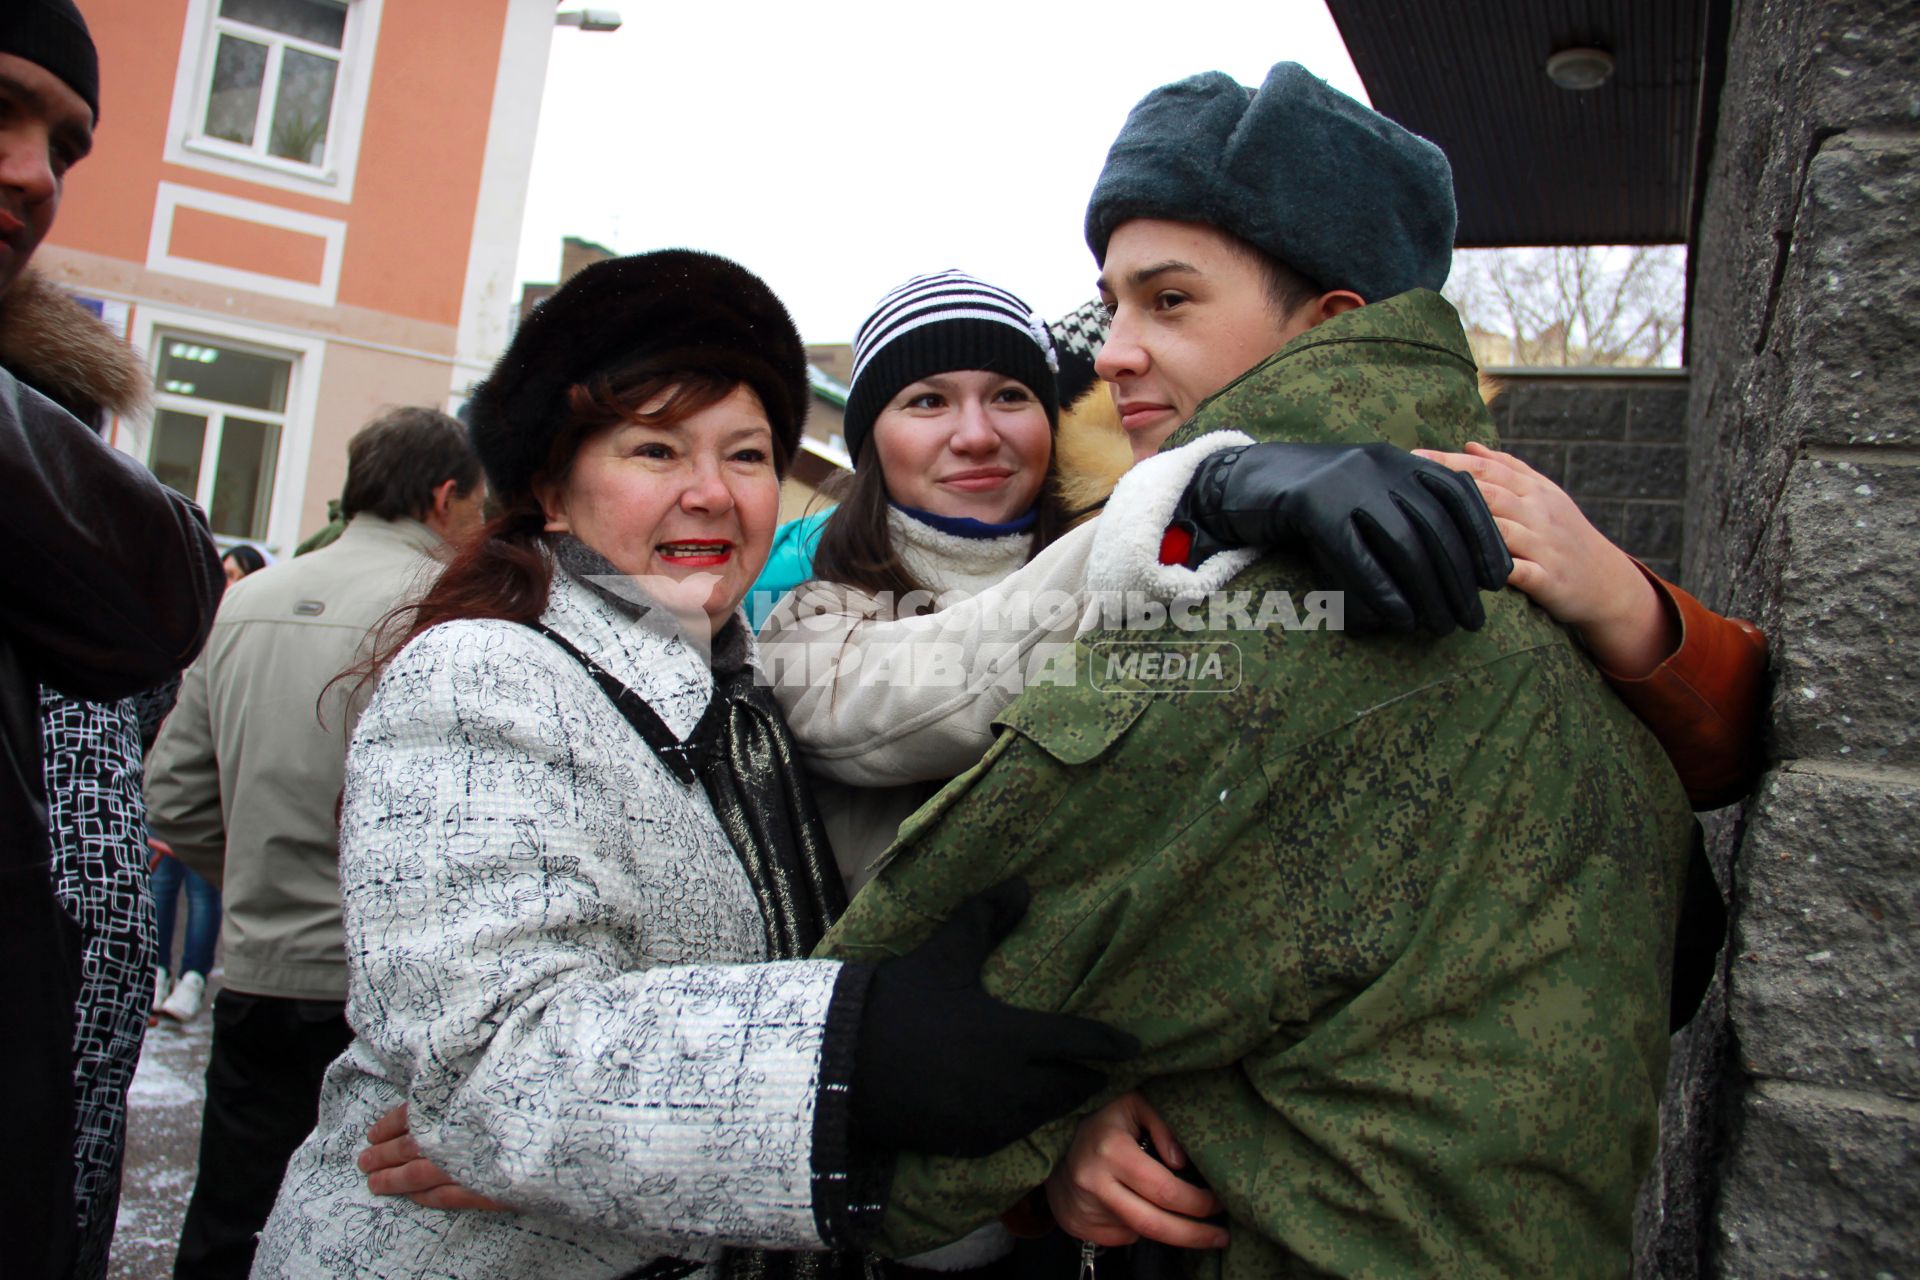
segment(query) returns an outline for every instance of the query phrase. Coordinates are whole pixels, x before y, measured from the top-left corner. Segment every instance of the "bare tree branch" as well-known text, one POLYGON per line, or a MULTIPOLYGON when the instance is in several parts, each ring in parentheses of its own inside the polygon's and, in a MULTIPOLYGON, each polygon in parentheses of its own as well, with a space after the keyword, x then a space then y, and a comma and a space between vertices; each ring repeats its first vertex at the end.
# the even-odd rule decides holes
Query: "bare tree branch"
POLYGON ((1678 246, 1561 246, 1459 252, 1447 291, 1471 334, 1479 332, 1483 364, 1647 365, 1676 361, 1683 328, 1685 249, 1678 246))

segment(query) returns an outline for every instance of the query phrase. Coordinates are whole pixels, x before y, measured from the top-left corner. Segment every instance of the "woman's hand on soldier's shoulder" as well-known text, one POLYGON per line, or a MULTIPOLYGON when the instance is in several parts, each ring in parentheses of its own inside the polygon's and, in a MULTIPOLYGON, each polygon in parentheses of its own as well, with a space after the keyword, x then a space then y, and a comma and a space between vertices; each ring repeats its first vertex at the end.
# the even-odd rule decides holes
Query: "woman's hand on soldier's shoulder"
POLYGON ((1473 476, 1514 559, 1509 581, 1558 620, 1577 629, 1600 666, 1628 679, 1644 675, 1671 654, 1679 639, 1677 626, 1646 574, 1634 560, 1597 529, 1563 489, 1516 456, 1470 442, 1463 453, 1415 450, 1421 457, 1473 476))

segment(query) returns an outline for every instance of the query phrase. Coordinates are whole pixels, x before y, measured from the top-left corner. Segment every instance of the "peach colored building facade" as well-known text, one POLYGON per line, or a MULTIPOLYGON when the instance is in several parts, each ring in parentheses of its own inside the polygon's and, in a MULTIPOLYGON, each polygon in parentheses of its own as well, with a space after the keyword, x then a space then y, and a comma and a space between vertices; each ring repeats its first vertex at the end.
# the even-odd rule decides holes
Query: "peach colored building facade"
POLYGON ((555 13, 554 0, 82 0, 102 64, 102 112, 93 154, 70 175, 59 220, 35 259, 36 267, 103 311, 152 362, 158 396, 149 417, 115 421, 112 442, 206 507, 222 540, 255 540, 280 553, 325 522, 327 501, 340 493, 348 436, 386 405, 454 406, 505 345, 510 333, 520 221, 555 13))

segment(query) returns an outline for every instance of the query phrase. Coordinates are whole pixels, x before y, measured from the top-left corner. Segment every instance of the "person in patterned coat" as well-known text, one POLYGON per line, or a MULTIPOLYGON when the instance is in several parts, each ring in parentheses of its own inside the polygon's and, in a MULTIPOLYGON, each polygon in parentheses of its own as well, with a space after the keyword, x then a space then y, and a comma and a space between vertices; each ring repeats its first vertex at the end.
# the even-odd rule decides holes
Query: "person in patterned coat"
MULTIPOLYGON (((949 904, 1009 874, 1032 884, 1033 909, 987 965, 987 989, 1028 1007, 1111 1019, 1144 1044, 1113 1082, 1140 1085, 1227 1210, 1224 1251, 1189 1256, 1190 1273, 1224 1276, 1611 1276, 1628 1270, 1633 1195, 1651 1157, 1666 1059, 1671 961, 1692 822, 1674 770, 1563 629, 1513 590, 1486 597, 1486 626, 1425 643, 1248 623, 1268 601, 1302 601, 1318 571, 1299 554, 1238 552, 1150 571, 1197 602, 1197 630, 1114 626, 1083 636, 1073 684, 1027 688, 984 758, 909 821, 885 864, 823 945, 822 954, 873 961, 912 947, 949 904)), ((1255 94, 1218 73, 1159 89, 1134 110, 1095 189, 1087 227, 1115 324, 1098 361, 1136 445, 1231 490, 1249 437, 1456 449, 1492 434, 1459 318, 1437 294, 1451 248, 1451 180, 1439 151, 1284 63, 1255 94), (1293 306, 1273 306, 1274 278, 1295 281, 1293 306)), ((990 1220, 1056 1169, 1074 1133, 1063 1119, 982 1160, 901 1155, 876 1243, 890 1252, 924 1249, 990 1220)), ((1160 541, 1186 480, 1140 469, 1119 484, 1147 513, 1124 527, 1105 521, 1088 572, 1098 588, 1140 589, 1128 540, 1160 541)))

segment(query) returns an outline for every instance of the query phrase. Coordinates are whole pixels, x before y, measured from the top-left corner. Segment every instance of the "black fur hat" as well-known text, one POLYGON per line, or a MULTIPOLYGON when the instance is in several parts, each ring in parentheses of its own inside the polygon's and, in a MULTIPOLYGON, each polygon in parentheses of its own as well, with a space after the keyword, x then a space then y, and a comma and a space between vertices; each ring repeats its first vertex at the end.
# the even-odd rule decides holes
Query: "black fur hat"
POLYGON ((495 495, 504 502, 524 494, 547 461, 554 437, 565 421, 568 388, 596 375, 634 371, 708 373, 750 385, 763 403, 783 461, 796 450, 810 399, 805 348, 786 309, 761 279, 729 259, 698 251, 677 249, 607 260, 585 267, 529 314, 489 376, 477 387, 466 409, 473 441, 495 495))

